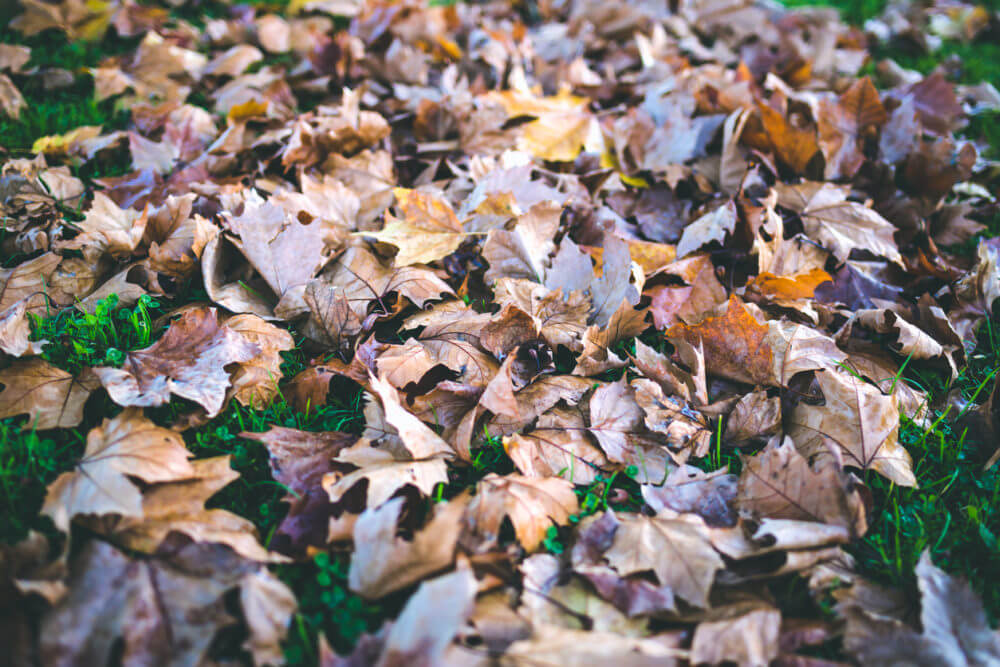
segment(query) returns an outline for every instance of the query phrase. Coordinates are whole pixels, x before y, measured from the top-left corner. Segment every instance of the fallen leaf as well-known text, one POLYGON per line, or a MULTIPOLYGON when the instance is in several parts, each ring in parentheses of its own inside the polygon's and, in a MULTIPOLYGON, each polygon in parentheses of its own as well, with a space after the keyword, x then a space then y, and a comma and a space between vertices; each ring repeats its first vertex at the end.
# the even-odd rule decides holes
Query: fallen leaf
POLYGON ((88 433, 86 450, 73 471, 61 474, 49 487, 42 513, 50 517, 60 530, 68 532, 71 519, 78 514, 102 515, 111 514, 133 517, 143 517, 141 491, 127 478, 134 477, 148 483, 176 481, 194 475, 194 470, 188 460, 190 453, 177 433, 157 426, 143 416, 140 409, 127 408, 114 419, 107 419, 88 433))
POLYGON ((781 444, 773 443, 755 456, 745 459, 739 481, 737 503, 741 510, 757 517, 826 522, 847 528, 856 536, 863 536, 867 529, 866 509, 854 482, 830 461, 817 469, 812 468, 804 457, 796 450, 791 438, 786 437, 781 444))
POLYGON ((227 388, 230 384, 230 373, 224 369, 228 364, 249 362, 260 354, 260 347, 229 327, 219 325, 215 308, 199 308, 185 312, 172 324, 162 338, 148 348, 128 353, 121 368, 100 367, 93 370, 114 401, 120 405, 146 407, 162 405, 168 402, 172 394, 194 401, 203 406, 210 417, 218 414, 223 406, 227 388))
POLYGON ((412 542, 396 536, 398 519, 405 500, 398 498, 363 513, 354 527, 355 554, 347 577, 350 589, 367 598, 375 599, 415 583, 426 577, 451 565, 454 559, 465 503, 457 499, 439 505, 426 525, 414 534, 412 542))
POLYGON ((71 428, 80 424, 84 416, 84 405, 92 392, 100 385, 91 373, 85 372, 76 377, 40 359, 32 359, 13 363, 0 371, 0 385, 4 386, 0 394, 0 418, 28 414, 31 428, 42 430, 54 428, 71 428))
POLYGON ((482 550, 495 544, 499 538, 501 525, 505 518, 509 518, 521 545, 528 553, 536 550, 543 541, 550 526, 567 524, 570 516, 578 511, 578 502, 571 483, 560 478, 536 478, 513 474, 501 477, 492 472, 477 484, 476 493, 465 514, 464 523, 466 534, 462 539, 476 545, 476 550, 482 550))
POLYGON ((797 449, 808 458, 816 457, 828 460, 831 456, 847 465, 866 470, 870 468, 901 486, 916 486, 916 481, 912 469, 910 456, 898 439, 899 413, 895 398, 884 395, 875 387, 844 371, 830 369, 819 373, 816 378, 823 393, 825 404, 819 406, 800 404, 790 416, 787 433, 795 442, 797 449))
POLYGON ((640 515, 619 517, 621 524, 617 530, 612 545, 605 553, 608 563, 623 575, 649 571, 653 572, 660 583, 671 587, 675 594, 691 604, 703 608, 709 605, 708 597, 717 571, 724 567, 724 563, 708 539, 708 530, 703 520, 693 514, 680 514, 664 509, 653 518, 640 515))
POLYGON ((387 213, 386 224, 381 231, 364 233, 379 241, 397 246, 400 250, 395 259, 395 265, 400 267, 428 263, 438 260, 455 251, 467 236, 451 207, 444 201, 418 191, 396 188, 395 193, 403 218, 396 218, 387 213))

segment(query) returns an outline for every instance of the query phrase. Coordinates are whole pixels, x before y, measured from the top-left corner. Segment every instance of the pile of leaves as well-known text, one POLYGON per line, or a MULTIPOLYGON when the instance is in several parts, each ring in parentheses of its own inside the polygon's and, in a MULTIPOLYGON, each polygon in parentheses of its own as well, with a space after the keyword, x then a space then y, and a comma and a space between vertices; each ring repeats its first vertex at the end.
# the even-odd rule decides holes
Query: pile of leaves
POLYGON ((995 443, 1000 413, 994 372, 974 392, 929 396, 911 374, 959 379, 978 339, 991 335, 1000 288, 1000 242, 980 237, 996 211, 1000 165, 967 129, 971 117, 1000 111, 1000 96, 990 84, 955 85, 942 70, 925 75, 869 56, 869 38, 917 41, 942 32, 968 39, 999 34, 1000 17, 976 6, 892 7, 865 32, 839 22, 832 10, 791 11, 743 0, 504 2, 431 6, 416 1, 294 0, 287 7, 23 0, 10 27, 25 39, 62 34, 71 42, 114 45, 113 53, 83 72, 33 64, 31 47, 0 43, 0 107, 11 120, 31 110, 21 90, 56 90, 88 77, 96 104, 114 106, 113 122, 32 138, 31 150, 6 154, 0 178, 3 265, 0 269, 0 418, 22 447, 57 451, 57 464, 28 472, 16 485, 44 484, 25 521, 0 544, 0 638, 16 664, 204 664, 213 660, 339 664, 829 664, 828 658, 883 664, 993 664, 1000 659, 1000 641, 975 593, 923 556, 912 575, 917 586, 888 587, 860 573, 849 550, 870 531, 874 486, 916 487, 917 473, 900 426, 931 429, 953 407, 974 439, 995 443), (255 478, 276 493, 276 515, 228 502, 251 475, 253 450, 265 453, 255 478), (330 406, 350 406, 356 395, 360 413, 329 426, 330 406), (322 588, 320 612, 303 610, 312 575, 322 588))

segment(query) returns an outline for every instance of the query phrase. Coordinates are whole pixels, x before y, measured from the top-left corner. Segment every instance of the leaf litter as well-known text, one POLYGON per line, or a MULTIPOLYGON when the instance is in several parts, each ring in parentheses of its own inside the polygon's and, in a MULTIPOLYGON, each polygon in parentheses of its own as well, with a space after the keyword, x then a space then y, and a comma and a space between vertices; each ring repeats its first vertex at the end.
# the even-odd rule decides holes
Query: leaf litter
MULTIPOLYGON (((71 41, 128 43, 88 70, 96 100, 131 111, 127 124, 38 137, 28 153, 7 152, 1 175, 4 265, 0 272, 0 415, 43 433, 84 428, 85 449, 48 486, 41 512, 55 527, 0 546, 5 645, 23 664, 208 664, 220 629, 240 626, 242 660, 280 665, 300 600, 275 571, 341 558, 345 586, 362 600, 391 602, 378 630, 349 641, 321 636, 307 653, 324 664, 442 664, 825 664, 823 650, 870 664, 992 664, 1000 660, 1000 641, 968 584, 939 570, 925 553, 915 571, 920 604, 858 574, 848 548, 870 529, 872 476, 915 487, 914 462, 899 436, 901 419, 929 425, 928 395, 904 379, 906 369, 956 376, 1000 296, 1000 244, 979 236, 995 213, 996 161, 962 130, 973 116, 1000 109, 1000 96, 990 85, 964 86, 873 59, 868 39, 919 35, 927 26, 971 39, 999 21, 980 7, 934 5, 905 13, 893 5, 863 33, 822 10, 791 11, 749 1, 497 3, 440 5, 351 0, 266 5, 193 7, 25 0, 10 26, 24 37, 61 33, 71 41), (270 534, 210 499, 242 477, 231 455, 195 456, 185 440, 228 408, 285 405, 307 415, 331 401, 332 383, 364 395, 360 429, 298 429, 294 420, 240 433, 261 445, 287 508, 270 534), (39 340, 40 321, 73 309, 111 323, 116 313, 141 313, 142 343, 100 356, 71 339, 39 340), (775 595, 773 583, 801 581, 814 603, 806 610, 775 595), (124 164, 119 175, 77 178, 85 166, 124 164), (87 363, 58 363, 67 348, 87 363), (162 309, 153 323, 145 309, 154 298, 162 309)), ((77 75, 31 64, 32 49, 0 46, 0 108, 14 120, 25 110, 23 87, 77 75)), ((995 387, 970 414, 972 429, 996 436, 995 387)))

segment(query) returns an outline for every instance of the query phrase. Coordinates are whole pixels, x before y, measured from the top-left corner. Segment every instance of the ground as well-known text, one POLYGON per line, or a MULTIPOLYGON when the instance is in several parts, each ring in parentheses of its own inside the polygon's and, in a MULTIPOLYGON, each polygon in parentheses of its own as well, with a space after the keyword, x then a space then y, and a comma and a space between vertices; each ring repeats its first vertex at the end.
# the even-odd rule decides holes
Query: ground
MULTIPOLYGON (((856 560, 859 573, 881 583, 913 590, 915 567, 925 550, 943 571, 969 579, 994 625, 1000 617, 1000 587, 991 584, 1000 565, 1000 465, 982 469, 995 444, 977 440, 964 412, 985 400, 1000 369, 1000 323, 986 320, 958 377, 911 370, 904 364, 900 380, 928 392, 932 415, 925 423, 903 420, 899 438, 912 458, 917 486, 904 488, 869 470, 861 474, 872 495, 868 534, 846 548, 856 560)), ((333 431, 360 434, 364 427, 362 388, 347 378, 338 378, 327 403, 300 412, 283 395, 263 410, 233 402, 215 418, 183 433, 185 445, 197 458, 229 453, 240 478, 212 498, 210 506, 225 508, 253 522, 266 546, 287 510, 285 488, 273 479, 265 446, 240 434, 265 432, 274 425, 319 432, 333 431)), ((71 41, 53 29, 27 39, 12 28, 1 27, 0 43, 31 46, 31 65, 61 67, 76 73, 73 85, 53 93, 31 83, 20 89, 27 103, 18 120, 0 116, 0 144, 9 157, 27 156, 38 138, 66 133, 82 125, 102 125, 105 131, 129 127, 130 109, 117 107, 115 100, 95 101, 93 79, 85 72, 108 57, 133 51, 139 38, 119 38, 112 32, 98 42, 71 41)), ((74 466, 82 453, 88 431, 119 408, 101 391, 87 404, 85 421, 75 428, 35 431, 22 416, 0 420, 0 543, 14 544, 35 530, 56 539, 60 532, 40 511, 49 484, 74 466)), ((134 305, 118 309, 115 297, 105 298, 91 315, 71 308, 31 320, 33 340, 50 340, 40 357, 72 374, 92 366, 119 365, 126 352, 147 347, 164 332, 160 317, 179 305, 209 300, 200 279, 176 287, 173 298, 144 296, 134 305)), ((395 617, 406 599, 390 596, 373 604, 350 591, 347 585, 348 550, 318 553, 311 561, 271 567, 295 594, 299 606, 283 648, 290 664, 316 664, 318 638, 322 633, 337 651, 350 651, 363 633, 377 630, 385 619, 395 617)), ((970 84, 986 81, 1000 87, 1000 42, 946 39, 930 54, 905 43, 878 44, 868 70, 878 83, 877 59, 892 58, 901 65, 927 73, 940 66, 953 81, 970 84)), ((624 471, 575 489, 584 509, 577 519, 610 507, 629 509, 643 505, 636 485, 624 471)), ((438 499, 453 498, 492 472, 504 474, 515 470, 499 439, 486 436, 472 466, 436 489, 438 499)), ((803 582, 788 578, 771 586, 782 609, 818 608, 803 582)), ((1000 158, 1000 113, 980 115, 964 131, 966 136, 989 143, 992 158, 1000 158)), ((738 475, 743 464, 740 454, 715 438, 710 455, 698 463, 706 470, 728 469, 738 475)), ((73 174, 87 182, 130 172, 129 163, 106 160, 73 167, 73 174)), ((304 336, 293 329, 295 348, 282 352, 281 375, 291 378, 316 360, 302 350, 304 336)), ((867 0, 834 4, 846 20, 859 26, 885 9, 882 2, 867 0)), ((217 637, 211 654, 221 658, 248 657, 240 648, 245 632, 238 625, 217 637)), ((211 1, 174 10, 196 24, 230 9, 211 1)), ((155 422, 166 425, 194 405, 179 398, 148 413, 155 422)), ((545 550, 560 554, 565 546, 554 528, 545 540, 545 550)), ((842 655, 836 639, 818 650, 825 658, 842 655)), ((987 222, 986 238, 1000 233, 999 214, 987 222)), ((18 266, 26 257, 11 254, 3 258, 3 268, 18 266)), ((635 354, 635 340, 620 343, 619 351, 635 354)), ((972 240, 958 250, 970 255, 976 247, 972 240)), ((80 220, 80 211, 64 210, 66 218, 80 220)), ((656 331, 644 339, 656 347, 656 331)))

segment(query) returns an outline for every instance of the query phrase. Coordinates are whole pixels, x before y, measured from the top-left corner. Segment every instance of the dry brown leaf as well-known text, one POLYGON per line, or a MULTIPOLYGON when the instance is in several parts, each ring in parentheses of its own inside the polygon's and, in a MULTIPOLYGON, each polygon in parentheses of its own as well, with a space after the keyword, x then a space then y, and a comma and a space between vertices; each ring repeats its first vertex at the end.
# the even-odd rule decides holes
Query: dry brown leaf
POLYGON ((622 379, 617 382, 600 387, 592 395, 590 401, 590 432, 595 436, 608 459, 624 466, 635 466, 637 470, 636 478, 639 482, 658 484, 662 482, 671 466, 671 456, 667 448, 646 430, 644 424, 645 415, 635 398, 635 390, 622 379))
POLYGON ((846 188, 828 183, 807 182, 800 185, 778 185, 779 204, 800 214, 807 235, 831 251, 838 260, 845 262, 854 250, 866 251, 901 265, 902 259, 894 238, 895 227, 871 208, 847 199, 848 192, 846 188))
POLYGON ((520 472, 529 478, 562 477, 576 484, 591 484, 602 471, 606 470, 609 464, 603 453, 588 438, 582 417, 577 412, 554 409, 541 416, 535 428, 527 433, 520 433, 503 439, 504 449, 520 472))
POLYGON ((826 158, 825 177, 830 180, 853 177, 864 161, 863 144, 866 133, 873 133, 888 121, 888 115, 870 78, 864 77, 854 82, 839 98, 835 103, 828 100, 820 100, 818 122, 819 144, 826 158))
POLYGON ((476 551, 482 551, 496 544, 504 518, 509 518, 521 545, 528 553, 536 550, 545 538, 548 528, 553 525, 566 525, 571 515, 578 511, 578 501, 571 482, 558 478, 536 478, 513 474, 501 477, 492 472, 477 484, 476 493, 467 510, 464 518, 465 532, 463 543, 471 543, 476 551))
POLYGON ((260 352, 248 361, 240 363, 232 375, 229 394, 244 406, 251 406, 259 409, 268 406, 279 394, 278 384, 282 378, 281 365, 283 361, 280 352, 294 349, 294 341, 290 333, 271 324, 252 314, 241 314, 225 320, 224 328, 236 333, 259 348, 260 352))
POLYGON ((510 231, 499 228, 490 230, 482 249, 482 254, 490 266, 483 278, 491 286, 498 278, 521 279, 542 283, 544 279, 547 261, 556 248, 553 239, 557 231, 562 207, 553 202, 545 202, 534 205, 525 215, 519 217, 510 231))
POLYGON ((244 558, 260 562, 283 562, 288 559, 263 547, 260 543, 253 522, 223 509, 206 509, 205 504, 214 494, 238 478, 240 474, 231 469, 229 455, 192 461, 193 473, 184 479, 154 484, 142 494, 142 516, 107 519, 91 523, 96 530, 124 548, 145 553, 155 553, 172 532, 183 533, 196 542, 225 545, 244 558))
POLYGON ((691 661, 698 664, 710 664, 733 663, 742 667, 752 667, 771 664, 779 652, 779 637, 782 621, 781 612, 775 608, 765 608, 754 610, 735 618, 702 622, 697 626, 692 643, 691 654, 691 661))
POLYGON ((707 607, 709 594, 717 571, 725 565, 709 540, 707 527, 702 519, 692 514, 679 514, 665 508, 654 517, 638 515, 620 515, 621 524, 616 531, 612 545, 604 554, 608 561, 621 575, 652 571, 660 583, 670 587, 675 595, 698 607, 707 607))
POLYGON ((1000 654, 1000 634, 991 629, 982 605, 965 580, 952 577, 933 565, 929 553, 925 550, 916 568, 917 581, 920 589, 920 609, 921 633, 886 610, 889 595, 883 596, 878 588, 859 582, 839 597, 838 613, 846 618, 845 649, 864 664, 883 665, 904 663, 926 667, 933 665, 987 665, 995 662, 1000 654), (870 593, 862 595, 856 594, 856 589, 870 593))
POLYGON ((247 575, 242 581, 240 593, 240 601, 250 635, 242 647, 251 653, 255 665, 269 665, 280 664, 285 658, 282 644, 288 633, 290 624, 298 605, 295 595, 290 588, 267 569, 263 568, 247 575))
POLYGON ((388 452, 374 447, 367 441, 363 439, 337 456, 337 460, 357 466, 356 470, 347 473, 336 471, 324 475, 322 482, 331 502, 337 503, 353 488, 363 481, 366 485, 366 507, 373 508, 380 506, 404 486, 411 485, 428 497, 438 484, 447 482, 447 466, 442 458, 433 458, 425 460, 398 459, 388 452))
POLYGON ((396 218, 387 214, 386 223, 381 231, 364 233, 379 241, 394 245, 400 249, 395 258, 395 265, 400 267, 434 262, 455 251, 466 237, 466 233, 449 204, 445 201, 419 191, 401 188, 394 190, 403 218, 396 218))
POLYGON ((246 199, 242 215, 232 218, 230 224, 240 237, 239 248, 279 299, 274 311, 278 317, 290 318, 306 312, 303 296, 306 283, 314 277, 327 261, 326 244, 328 230, 318 221, 307 225, 289 215, 280 207, 264 200, 254 193, 246 199))
POLYGON ((331 509, 329 497, 322 484, 325 475, 335 470, 333 460, 339 453, 357 440, 356 436, 337 432, 314 433, 273 425, 266 433, 242 432, 239 437, 256 440, 267 448, 271 471, 275 481, 284 485, 289 492, 283 499, 289 503, 288 512, 278 526, 270 543, 272 547, 287 553, 302 553, 308 545, 318 547, 325 545, 331 509))
POLYGON ((90 395, 99 385, 94 376, 86 371, 76 377, 40 359, 32 359, 16 362, 0 371, 0 418, 29 414, 29 427, 41 430, 53 428, 71 428, 80 424, 83 419, 84 405, 90 395))
POLYGON ((839 463, 865 470, 870 468, 901 486, 916 486, 916 481, 912 469, 910 455, 898 440, 899 408, 894 397, 884 395, 875 387, 845 371, 831 369, 818 373, 816 378, 823 393, 825 405, 800 404, 790 416, 787 433, 794 441, 800 452, 808 458, 832 458, 839 463))
POLYGON ((461 516, 466 504, 461 498, 437 505, 428 523, 414 534, 412 541, 397 537, 397 523, 405 501, 398 497, 377 508, 365 510, 353 528, 355 549, 348 576, 348 584, 351 590, 367 598, 378 598, 417 582, 429 575, 446 568, 452 564, 461 526, 461 516))
POLYGON ((703 346, 706 366, 709 373, 744 383, 784 386, 799 372, 834 367, 846 358, 832 339, 806 326, 782 321, 760 322, 751 309, 733 294, 722 313, 708 317, 696 325, 676 324, 666 332, 667 338, 676 345, 678 341, 685 341, 693 346, 703 346))
POLYGON ((848 528, 855 537, 862 537, 867 530, 866 509, 854 481, 829 461, 817 469, 811 468, 807 460, 796 450, 790 437, 779 444, 775 441, 769 447, 752 457, 744 460, 738 491, 737 503, 741 510, 757 518, 762 517, 824 522, 848 528))
POLYGON ((220 412, 224 404, 227 388, 230 384, 230 374, 225 368, 228 364, 249 362, 261 354, 261 348, 236 331, 220 325, 214 308, 198 308, 186 312, 173 322, 165 334, 150 347, 128 353, 121 368, 101 367, 93 370, 114 401, 120 405, 145 407, 162 405, 168 402, 172 394, 197 402, 212 416, 220 412))
POLYGON ((227 590, 236 587, 244 574, 257 568, 223 548, 188 544, 165 557, 132 560, 106 543, 91 540, 73 561, 69 585, 70 595, 42 617, 40 632, 40 659, 49 665, 105 664, 116 656, 126 663, 151 664, 167 662, 197 664, 202 661, 216 632, 235 621, 227 612, 223 597, 227 590))
POLYGON ((60 530, 68 532, 71 519, 78 514, 100 515, 111 514, 139 518, 143 516, 141 491, 127 478, 134 477, 148 483, 168 482, 191 477, 195 472, 188 460, 190 454, 179 434, 157 426, 143 416, 140 409, 127 408, 114 419, 107 419, 88 433, 86 450, 73 471, 61 474, 49 487, 42 513, 50 517, 60 530))

